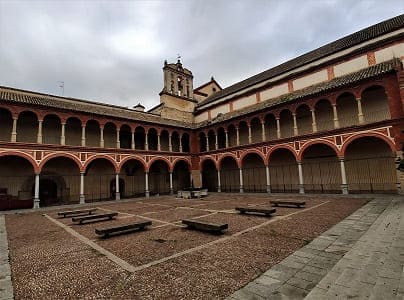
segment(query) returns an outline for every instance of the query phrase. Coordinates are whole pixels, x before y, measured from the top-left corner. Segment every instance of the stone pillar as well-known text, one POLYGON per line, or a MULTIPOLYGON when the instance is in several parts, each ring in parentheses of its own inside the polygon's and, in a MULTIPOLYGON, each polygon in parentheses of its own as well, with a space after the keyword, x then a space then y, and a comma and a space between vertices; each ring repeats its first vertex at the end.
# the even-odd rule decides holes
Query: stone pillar
POLYGON ((61 123, 61 134, 60 143, 61 145, 65 145, 65 124, 67 123, 61 123))
POLYGON ((131 149, 134 150, 135 148, 135 135, 134 137, 135 132, 133 131, 131 131, 131 149))
POLYGON ((270 177, 269 168, 269 166, 267 165, 265 166, 266 170, 266 187, 267 193, 271 193, 270 177))
POLYGON ((240 187, 240 193, 243 193, 244 192, 243 183, 243 175, 242 168, 240 168, 239 171, 240 187))
POLYGON ((120 147, 120 135, 119 137, 120 130, 118 127, 116 130, 116 148, 119 149, 120 147))
POLYGON ((149 198, 150 196, 149 187, 148 178, 149 180, 148 176, 148 172, 145 172, 145 197, 149 198))
POLYGON ((261 122, 262 136, 262 142, 265 142, 266 140, 265 124, 265 123, 266 122, 261 122))
POLYGON ((86 145, 86 125, 84 125, 86 124, 82 125, 82 133, 81 142, 81 146, 85 147, 86 145))
POLYGON ((218 135, 219 134, 215 133, 215 148, 217 151, 219 147, 218 146, 218 135))
POLYGON ((313 109, 311 110, 312 120, 312 131, 313 133, 317 132, 317 125, 316 121, 315 110, 313 109))
POLYGON ((340 126, 338 115, 337 108, 336 104, 332 104, 333 112, 334 129, 338 129, 340 126))
POLYGON ((229 146, 229 144, 228 131, 225 131, 225 145, 227 149, 229 146))
POLYGON ((120 195, 119 180, 119 174, 116 174, 115 179, 115 200, 120 200, 120 195))
POLYGON ((161 151, 161 135, 159 132, 157 135, 157 150, 160 151, 161 151))
POLYGON ((17 123, 18 117, 13 117, 13 123, 11 135, 11 142, 16 142, 17 138, 17 123))
POLYGON ((183 152, 182 141, 182 134, 179 138, 179 152, 183 152))
POLYGON ((239 129, 240 128, 236 127, 236 145, 239 146, 240 144, 239 129))
POLYGON ((42 144, 42 126, 43 120, 38 120, 38 126, 37 139, 37 143, 42 144))
POLYGON ((357 98, 356 101, 357 99, 358 112, 358 116, 359 124, 363 124, 365 123, 365 119, 363 114, 361 102, 361 98, 357 98))
POLYGON ((221 192, 221 180, 220 178, 221 174, 220 170, 217 170, 217 175, 218 181, 217 192, 221 192))
POLYGON ((293 120, 293 125, 294 123, 293 128, 294 132, 294 136, 297 136, 298 134, 298 130, 297 123, 296 114, 294 113, 292 114, 293 120))
POLYGON ((252 140, 251 124, 248 124, 248 138, 249 144, 252 144, 253 141, 252 140))
POLYGON ((210 150, 209 147, 209 138, 207 134, 206 137, 206 150, 209 151, 210 150))
POLYGON ((276 117, 277 133, 277 138, 280 139, 281 137, 280 121, 280 118, 278 117, 276 117))
POLYGON ((33 208, 35 209, 39 208, 40 201, 39 196, 39 174, 35 174, 35 182, 34 193, 33 208))
POLYGON ((100 126, 100 148, 104 148, 104 127, 102 126, 100 126))
POLYGON ((341 189, 343 194, 348 194, 348 188, 346 174, 344 160, 344 158, 341 158, 340 160, 341 176, 342 180, 341 189))
POLYGON ((298 170, 299 180, 299 184, 298 189, 299 187, 299 192, 300 194, 304 194, 305 193, 304 190, 303 171, 302 173, 302 164, 300 161, 296 163, 298 163, 298 170))
POLYGON ((169 192, 171 196, 173 193, 173 172, 169 172, 169 192))
POLYGON ((399 169, 398 168, 402 159, 403 159, 403 152, 401 151, 397 151, 396 154, 396 168, 397 182, 396 184, 398 193, 400 194, 404 194, 404 171, 403 171, 399 169))
MULTIPOLYGON (((172 152, 173 151, 172 142, 172 135, 173 134, 169 133, 169 140, 168 138, 169 146, 169 152, 172 152)), ((208 144, 207 147, 208 149, 208 144)))
POLYGON ((85 202, 84 185, 84 174, 85 176, 84 172, 81 172, 80 175, 80 197, 79 195, 80 204, 84 204, 85 202))
POLYGON ((149 151, 147 150, 149 150, 148 143, 148 132, 145 132, 145 150, 149 151))

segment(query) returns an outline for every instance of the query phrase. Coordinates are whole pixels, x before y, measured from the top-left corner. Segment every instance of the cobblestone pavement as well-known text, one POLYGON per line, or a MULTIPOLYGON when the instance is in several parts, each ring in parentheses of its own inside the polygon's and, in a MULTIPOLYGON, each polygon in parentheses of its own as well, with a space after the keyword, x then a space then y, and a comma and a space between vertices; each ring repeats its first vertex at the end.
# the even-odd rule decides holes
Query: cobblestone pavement
POLYGON ((387 196, 374 199, 351 215, 270 269, 259 277, 231 295, 228 299, 304 299, 346 299, 353 298, 362 299, 366 298, 375 299, 404 299, 404 198, 387 196))
POLYGON ((8 247, 7 235, 4 215, 0 215, 0 298, 5 300, 9 299, 13 299, 13 290, 11 278, 11 271, 9 262, 8 247))

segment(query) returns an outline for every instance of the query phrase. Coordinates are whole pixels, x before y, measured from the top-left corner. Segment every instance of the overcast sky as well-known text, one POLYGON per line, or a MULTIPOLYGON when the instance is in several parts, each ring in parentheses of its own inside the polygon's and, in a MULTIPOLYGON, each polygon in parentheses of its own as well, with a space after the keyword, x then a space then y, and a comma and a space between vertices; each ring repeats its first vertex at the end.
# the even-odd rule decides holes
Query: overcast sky
POLYGON ((109 103, 130 107, 140 102, 148 108, 158 104, 163 82, 162 73, 163 61, 175 62, 179 52, 184 66, 194 73, 194 88, 206 82, 213 76, 224 87, 232 84, 344 36, 404 12, 404 0, 375 0, 370 1, 348 0, 276 0, 238 1, 234 0, 130 1, 33 1, 14 1, 0 0, 0 85, 59 95, 62 93, 58 81, 64 81, 64 96, 109 103))

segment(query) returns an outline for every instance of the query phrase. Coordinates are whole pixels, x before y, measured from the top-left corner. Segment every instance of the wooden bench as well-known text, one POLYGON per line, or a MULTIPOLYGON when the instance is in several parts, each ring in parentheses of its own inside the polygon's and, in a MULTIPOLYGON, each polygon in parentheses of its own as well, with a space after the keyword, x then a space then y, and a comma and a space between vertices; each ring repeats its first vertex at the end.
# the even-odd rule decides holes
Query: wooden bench
POLYGON ((273 206, 286 206, 290 207, 291 206, 295 206, 299 208, 306 205, 305 201, 295 200, 271 200, 270 203, 273 206))
POLYGON ((98 221, 105 220, 103 221, 110 220, 111 220, 117 216, 119 214, 116 212, 112 213, 100 214, 87 215, 89 216, 73 217, 72 220, 73 222, 77 222, 81 225, 85 221, 98 221))
POLYGON ((141 222, 137 222, 129 224, 117 226, 103 228, 99 229, 95 229, 95 233, 98 235, 102 236, 104 238, 108 238, 113 233, 120 234, 124 234, 136 231, 144 230, 146 227, 152 225, 152 221, 139 221, 141 222))
POLYGON ((94 208, 93 209, 89 209, 79 210, 68 211, 58 212, 58 216, 63 216, 63 218, 65 218, 71 216, 72 216, 90 215, 98 209, 94 208))
POLYGON ((182 220, 182 223, 188 226, 188 228, 193 229, 221 234, 223 230, 227 229, 228 228, 228 224, 223 223, 225 224, 210 223, 198 220, 195 220, 186 219, 182 220))
POLYGON ((269 216, 277 211, 273 208, 268 208, 252 206, 250 207, 246 206, 248 207, 236 207, 235 210, 238 211, 242 214, 244 214, 248 212, 255 213, 260 213, 266 215, 264 216, 269 216))

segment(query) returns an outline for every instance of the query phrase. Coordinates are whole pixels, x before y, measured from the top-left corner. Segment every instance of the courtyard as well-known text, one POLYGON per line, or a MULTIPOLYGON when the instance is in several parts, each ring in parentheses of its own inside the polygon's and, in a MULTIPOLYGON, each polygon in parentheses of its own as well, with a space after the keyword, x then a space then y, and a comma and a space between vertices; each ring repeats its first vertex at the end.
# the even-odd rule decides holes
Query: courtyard
POLYGON ((116 220, 79 225, 72 222, 71 218, 60 218, 56 213, 76 207, 62 207, 48 208, 38 211, 10 213, 5 215, 13 287, 15 299, 75 299, 79 298, 94 299, 110 298, 121 299, 224 299, 232 294, 345 218, 367 203, 369 199, 361 197, 310 195, 300 196, 294 195, 238 194, 214 193, 207 197, 195 200, 177 199, 173 196, 166 196, 87 204, 79 208, 97 208, 97 213, 118 212, 116 220), (271 217, 248 214, 240 215, 233 209, 237 206, 255 205, 268 207, 270 199, 298 199, 306 202, 305 208, 276 207, 276 213, 271 217), (107 226, 126 224, 145 220, 152 221, 152 226, 143 231, 101 239, 95 233, 95 229, 107 226), (228 223, 229 228, 221 236, 188 229, 180 223, 182 219, 193 219, 216 223, 228 223))

